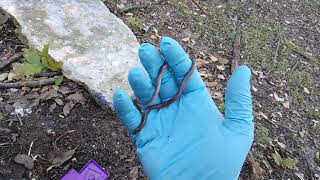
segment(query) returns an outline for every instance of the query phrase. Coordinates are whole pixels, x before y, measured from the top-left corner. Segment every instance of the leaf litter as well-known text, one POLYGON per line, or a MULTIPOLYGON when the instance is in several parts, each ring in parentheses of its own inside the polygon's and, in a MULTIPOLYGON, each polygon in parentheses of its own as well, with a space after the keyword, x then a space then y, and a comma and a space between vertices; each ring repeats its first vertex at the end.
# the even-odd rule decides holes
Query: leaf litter
POLYGON ((23 165, 28 169, 33 169, 34 164, 33 160, 30 156, 23 154, 18 154, 14 159, 15 162, 19 164, 23 165))
POLYGON ((61 149, 54 152, 54 157, 51 161, 52 165, 46 169, 48 170, 46 171, 50 171, 52 168, 56 167, 59 167, 67 161, 72 158, 74 154, 77 147, 76 148, 69 150, 61 149))

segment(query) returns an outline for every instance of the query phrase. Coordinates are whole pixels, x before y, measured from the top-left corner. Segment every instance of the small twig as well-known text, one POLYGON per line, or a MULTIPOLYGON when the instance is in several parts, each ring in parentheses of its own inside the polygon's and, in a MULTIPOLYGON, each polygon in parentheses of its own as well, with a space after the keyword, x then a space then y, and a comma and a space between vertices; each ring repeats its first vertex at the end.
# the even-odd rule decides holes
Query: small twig
POLYGON ((23 126, 22 120, 19 115, 18 113, 15 113, 18 119, 21 126, 23 126))
POLYGON ((126 13, 133 10, 143 9, 149 7, 149 5, 134 5, 136 6, 132 6, 126 7, 124 8, 119 11, 121 13, 126 13))
POLYGON ((204 14, 208 16, 212 16, 204 10, 196 0, 192 0, 192 1, 204 14))
POLYGON ((298 58, 295 62, 295 63, 290 70, 289 74, 293 74, 292 73, 297 67, 300 61, 298 58))
POLYGON ((298 132, 294 130, 289 127, 279 124, 277 124, 274 122, 268 119, 266 119, 267 121, 277 127, 279 127, 279 126, 283 128, 288 130, 289 131, 293 133, 297 133, 298 132))
POLYGON ((18 53, 14 55, 9 58, 5 59, 2 59, 0 65, 0 70, 1 70, 5 67, 14 62, 20 59, 21 57, 22 59, 23 53, 18 53))
POLYGON ((29 147, 28 154, 29 157, 31 154, 31 150, 34 143, 34 141, 32 141, 29 147))
POLYGON ((279 50, 281 45, 281 41, 280 32, 279 34, 279 38, 277 44, 277 45, 273 59, 273 62, 276 62, 277 59, 279 54, 279 50))
POLYGON ((242 25, 238 19, 236 30, 236 33, 233 45, 233 55, 231 67, 231 71, 234 72, 234 71, 239 65, 240 60, 241 56, 240 55, 241 51, 240 50, 241 46, 240 42, 241 44, 241 27, 242 25))
POLYGON ((58 137, 57 138, 53 143, 54 149, 58 149, 57 142, 59 139, 66 135, 75 131, 76 130, 72 130, 68 131, 58 137))
POLYGON ((56 79, 57 78, 49 78, 47 79, 38 80, 28 81, 21 81, 10 83, 0 83, 0 89, 13 88, 30 87, 38 87, 40 86, 54 84, 54 83, 56 79))
POLYGON ((302 48, 298 46, 292 42, 291 41, 287 41, 286 43, 287 47, 291 49, 294 52, 307 59, 313 63, 318 63, 318 59, 315 57, 313 55, 302 48))
POLYGON ((36 74, 33 76, 37 78, 40 77, 52 77, 62 75, 62 72, 60 71, 58 72, 44 72, 37 74, 36 74))
POLYGON ((0 143, 0 146, 4 146, 13 144, 14 143, 9 143, 5 142, 7 143, 0 143))

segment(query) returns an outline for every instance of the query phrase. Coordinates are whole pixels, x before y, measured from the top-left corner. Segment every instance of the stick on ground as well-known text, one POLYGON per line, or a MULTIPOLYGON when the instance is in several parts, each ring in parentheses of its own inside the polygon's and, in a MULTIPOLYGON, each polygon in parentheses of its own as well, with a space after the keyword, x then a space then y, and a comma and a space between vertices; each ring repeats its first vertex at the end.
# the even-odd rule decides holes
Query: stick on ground
POLYGON ((273 62, 276 62, 279 55, 279 51, 281 46, 282 40, 281 39, 281 35, 282 34, 278 33, 279 35, 277 36, 279 36, 278 40, 277 45, 273 59, 273 62))
POLYGON ((22 59, 23 53, 18 53, 12 56, 7 59, 4 59, 0 61, 0 70, 1 70, 10 64, 20 59, 21 57, 22 59))
POLYGON ((137 5, 135 6, 130 6, 123 9, 118 12, 122 13, 126 13, 130 11, 141 9, 147 8, 150 6, 148 5, 137 5))
POLYGON ((237 23, 235 39, 234 38, 233 49, 233 55, 231 67, 231 71, 234 72, 234 71, 239 65, 240 60, 241 56, 240 57, 241 50, 240 52, 241 44, 241 27, 242 25, 239 20, 237 23))
POLYGON ((10 83, 0 83, 0 89, 13 88, 30 87, 38 87, 40 86, 54 84, 56 79, 56 78, 50 78, 46 79, 30 81, 21 81, 10 83))
POLYGON ((206 13, 206 9, 205 11, 201 6, 196 0, 192 0, 192 1, 204 14, 208 16, 211 16, 211 13, 210 15, 207 11, 206 13))
POLYGON ((62 75, 62 72, 60 71, 58 72, 44 72, 37 74, 36 74, 33 76, 37 78, 42 77, 51 77, 58 76, 62 75))

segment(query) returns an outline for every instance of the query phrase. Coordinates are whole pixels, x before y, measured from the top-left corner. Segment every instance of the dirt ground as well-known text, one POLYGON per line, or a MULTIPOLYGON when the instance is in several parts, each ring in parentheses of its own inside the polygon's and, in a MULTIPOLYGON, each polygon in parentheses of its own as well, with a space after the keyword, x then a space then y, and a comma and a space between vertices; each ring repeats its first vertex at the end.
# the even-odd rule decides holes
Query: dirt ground
MULTIPOLYGON (((217 0, 164 0, 151 2, 142 0, 104 0, 107 7, 119 17, 124 20, 133 31, 141 43, 147 41, 157 44, 162 36, 166 35, 177 38, 197 62, 199 70, 219 108, 223 111, 223 96, 229 74, 237 19, 242 23, 241 56, 242 63, 250 65, 253 73, 252 86, 256 130, 254 143, 239 179, 286 179, 315 180, 320 179, 320 76, 320 1, 316 0, 260 0, 243 0, 239 1, 217 0)), ((90 159, 94 159, 106 168, 111 173, 111 179, 146 179, 135 153, 135 149, 126 132, 110 109, 104 110, 96 104, 84 88, 69 80, 65 80, 61 85, 37 88, 7 89, 0 89, 0 179, 58 179, 71 167, 78 170, 90 159), (76 149, 71 158, 62 164, 49 170, 53 159, 64 150, 76 149), (32 170, 14 162, 16 154, 29 154, 35 159, 32 170), (31 115, 23 116, 13 110, 22 104, 33 104, 31 115), (64 111, 67 103, 75 104, 69 114, 64 111)), ((0 25, 0 57, 20 52, 24 45, 18 40, 12 20, 0 25)), ((13 70, 9 66, 0 72, 0 74, 13 70)))

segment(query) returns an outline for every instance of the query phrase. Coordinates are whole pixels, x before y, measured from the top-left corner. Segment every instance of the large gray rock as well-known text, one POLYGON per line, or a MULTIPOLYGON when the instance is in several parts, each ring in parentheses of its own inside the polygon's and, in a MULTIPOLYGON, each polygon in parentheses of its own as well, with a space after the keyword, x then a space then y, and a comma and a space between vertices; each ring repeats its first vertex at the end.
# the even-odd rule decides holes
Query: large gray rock
POLYGON ((101 0, 0 0, 0 7, 13 16, 20 26, 21 33, 26 39, 30 46, 34 46, 38 49, 42 49, 45 44, 49 44, 50 48, 50 54, 55 60, 64 62, 63 69, 65 76, 68 78, 85 84, 96 100, 104 105, 110 106, 112 101, 112 92, 117 88, 123 88, 131 93, 127 80, 127 72, 130 67, 138 65, 137 51, 139 44, 136 38, 130 29, 121 20, 111 13, 101 0))

